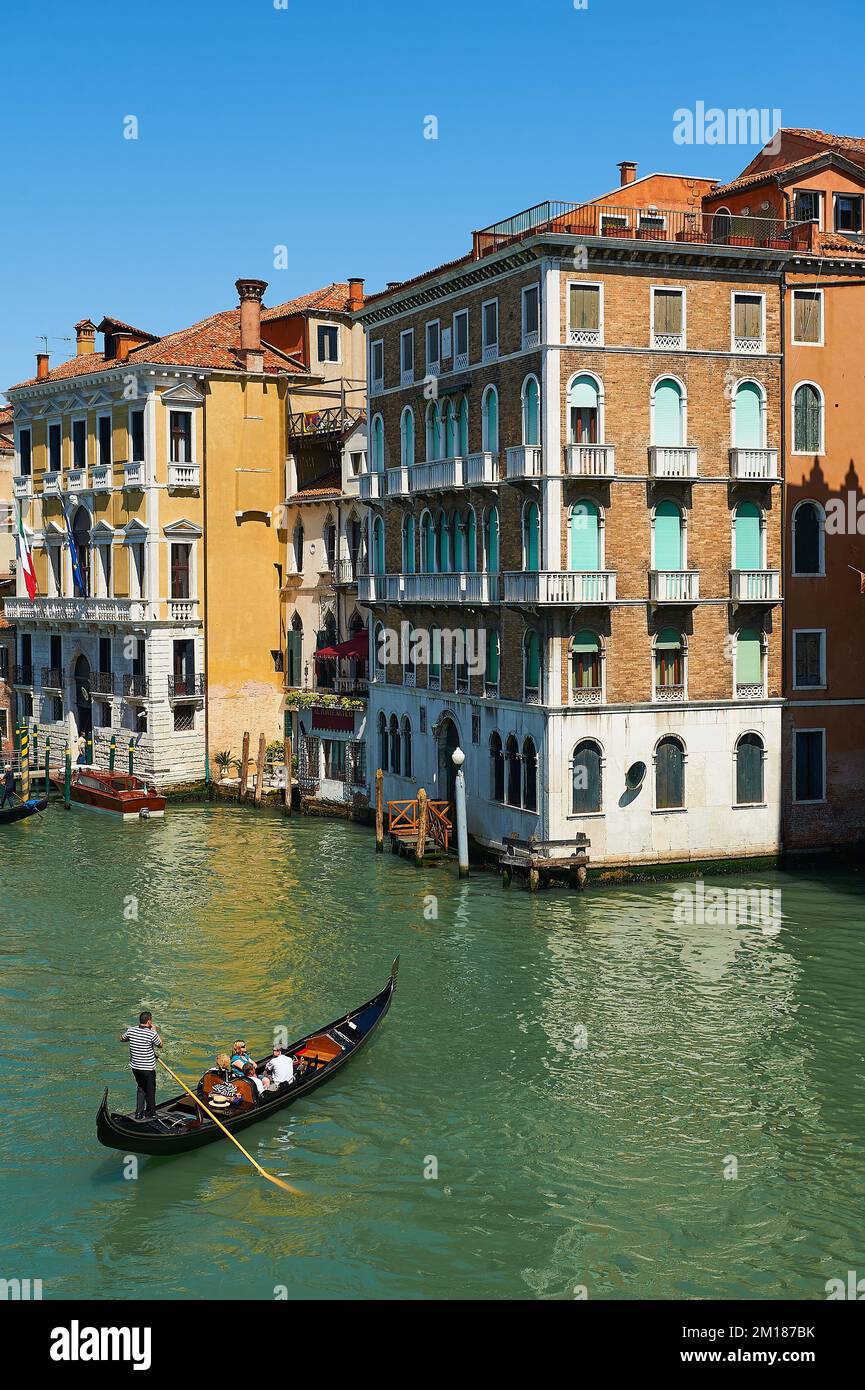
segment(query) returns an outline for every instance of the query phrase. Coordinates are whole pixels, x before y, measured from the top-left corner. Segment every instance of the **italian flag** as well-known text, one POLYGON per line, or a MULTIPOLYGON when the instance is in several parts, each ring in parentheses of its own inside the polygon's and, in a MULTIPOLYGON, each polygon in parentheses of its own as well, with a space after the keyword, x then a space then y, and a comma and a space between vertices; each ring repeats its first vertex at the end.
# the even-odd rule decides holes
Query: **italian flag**
POLYGON ((19 503, 18 512, 18 522, 16 540, 19 563, 24 577, 28 595, 31 600, 35 598, 37 593, 37 587, 36 576, 32 558, 23 523, 21 509, 19 503))

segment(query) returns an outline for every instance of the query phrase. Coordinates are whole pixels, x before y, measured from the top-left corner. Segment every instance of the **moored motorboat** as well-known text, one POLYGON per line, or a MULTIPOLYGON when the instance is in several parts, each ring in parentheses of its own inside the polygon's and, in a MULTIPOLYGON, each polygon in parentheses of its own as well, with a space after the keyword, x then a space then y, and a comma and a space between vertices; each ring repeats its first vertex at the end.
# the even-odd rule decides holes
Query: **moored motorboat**
POLYGON ((48 804, 48 797, 34 798, 19 802, 14 805, 0 809, 0 825, 7 824, 22 820, 45 810, 48 804))
MULTIPOLYGON (((386 987, 366 1003, 285 1048, 295 1063, 295 1079, 257 1098, 251 1082, 232 1077, 230 1088, 241 1100, 226 1111, 223 1085, 212 1071, 204 1074, 198 1086, 198 1097, 203 1101, 204 1109, 186 1092, 160 1103, 152 1121, 136 1121, 134 1112, 120 1114, 109 1109, 107 1087, 97 1114, 97 1138, 102 1145, 125 1152, 169 1155, 187 1151, 226 1137, 222 1125, 232 1134, 286 1107, 326 1081, 354 1055, 380 1024, 390 1005, 395 987, 400 957, 395 958, 386 987), (208 1110, 218 1117, 220 1125, 209 1117, 208 1110)), ((270 1054, 255 1064, 260 1075, 270 1054)))
MULTIPOLYGON (((165 816, 166 798, 158 793, 154 787, 135 775, 87 768, 77 768, 72 773, 70 797, 74 804, 119 815, 126 821, 165 816)), ((63 790, 63 780, 58 776, 54 783, 63 790)))

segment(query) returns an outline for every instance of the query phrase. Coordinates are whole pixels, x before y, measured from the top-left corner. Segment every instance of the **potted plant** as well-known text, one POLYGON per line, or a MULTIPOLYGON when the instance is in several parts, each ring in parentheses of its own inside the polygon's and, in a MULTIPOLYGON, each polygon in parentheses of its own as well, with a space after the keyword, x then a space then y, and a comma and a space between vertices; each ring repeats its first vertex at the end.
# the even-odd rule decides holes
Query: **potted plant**
POLYGON ((238 760, 236 760, 230 750, 221 750, 215 754, 214 761, 216 766, 219 770, 219 780, 223 780, 228 774, 231 769, 238 767, 238 760))

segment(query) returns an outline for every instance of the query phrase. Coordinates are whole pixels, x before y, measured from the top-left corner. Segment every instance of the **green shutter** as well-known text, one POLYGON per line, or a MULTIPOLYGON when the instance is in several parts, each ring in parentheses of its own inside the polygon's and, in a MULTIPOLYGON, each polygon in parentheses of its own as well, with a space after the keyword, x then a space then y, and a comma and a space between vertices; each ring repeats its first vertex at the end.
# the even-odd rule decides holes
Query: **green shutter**
POLYGON ((735 568, 742 570, 757 570, 761 568, 762 555, 760 510, 754 503, 744 502, 737 507, 735 515, 735 568))
POLYGON ((760 633, 751 629, 743 629, 738 634, 736 646, 736 681, 738 685, 759 685, 762 681, 762 650, 760 633))
POLYGON ((763 420, 762 397, 756 384, 745 382, 736 390, 734 419, 735 423, 734 442, 735 446, 741 448, 763 448, 763 420))
POLYGON ((499 570, 499 524, 497 508, 493 508, 489 514, 488 522, 487 573, 497 574, 499 570))
POLYGON ((599 509, 593 501, 581 500, 571 510, 569 519, 570 541, 570 570, 575 571, 597 571, 600 567, 600 540, 599 509))
POLYGON ((525 514, 525 570, 531 572, 537 572, 539 568, 539 517, 538 506, 531 502, 525 514))
POLYGON ((654 405, 654 444, 661 446, 678 446, 683 444, 682 429, 682 405, 681 390, 676 382, 668 379, 659 383, 655 390, 654 405))
POLYGON ((655 541, 655 568, 659 570, 682 570, 682 521, 680 509, 673 501, 664 500, 656 508, 654 533, 655 541))

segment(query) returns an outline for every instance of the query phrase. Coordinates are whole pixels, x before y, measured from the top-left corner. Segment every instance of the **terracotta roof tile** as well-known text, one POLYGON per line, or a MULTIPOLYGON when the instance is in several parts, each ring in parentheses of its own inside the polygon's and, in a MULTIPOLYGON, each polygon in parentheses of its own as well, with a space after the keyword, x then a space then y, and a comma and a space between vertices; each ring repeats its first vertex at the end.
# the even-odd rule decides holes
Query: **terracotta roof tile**
POLYGON ((713 199, 731 192, 768 182, 774 181, 775 177, 780 174, 785 175, 799 167, 806 165, 821 157, 818 153, 813 152, 807 156, 748 175, 744 175, 726 184, 715 187, 708 196, 713 199))
POLYGON ((262 310, 262 322, 289 316, 293 314, 316 310, 325 312, 340 313, 350 313, 350 294, 348 284, 343 282, 332 282, 331 284, 316 291, 262 310))
POLYGON ((291 498, 313 498, 320 497, 324 498, 341 495, 342 489, 341 473, 339 469, 335 469, 319 478, 311 485, 297 489, 291 498))

